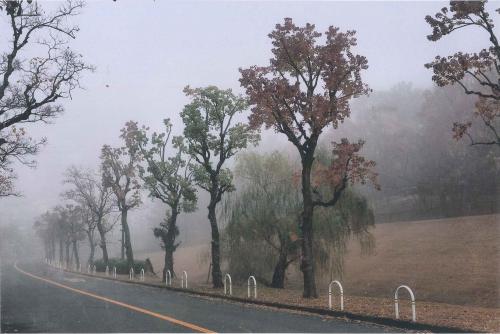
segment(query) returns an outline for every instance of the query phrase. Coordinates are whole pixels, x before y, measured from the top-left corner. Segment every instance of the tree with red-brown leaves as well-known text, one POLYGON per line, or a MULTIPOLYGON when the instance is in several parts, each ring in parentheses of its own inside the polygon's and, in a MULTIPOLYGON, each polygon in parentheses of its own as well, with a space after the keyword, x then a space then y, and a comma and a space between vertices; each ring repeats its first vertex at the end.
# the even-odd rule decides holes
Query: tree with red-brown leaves
POLYGON ((314 25, 308 23, 303 27, 296 26, 290 18, 286 18, 283 25, 277 24, 275 30, 269 34, 273 47, 273 56, 268 66, 262 67, 253 66, 247 69, 240 69, 241 75, 240 83, 244 87, 252 105, 252 113, 250 117, 250 125, 255 128, 259 128, 263 125, 287 136, 288 140, 296 147, 300 155, 302 168, 301 179, 303 206, 299 226, 301 233, 301 269, 303 273, 304 285, 303 297, 316 299, 317 295, 314 272, 312 219, 314 208, 320 206, 334 206, 349 183, 375 181, 376 175, 371 169, 374 165, 374 161, 367 161, 358 154, 364 142, 352 144, 345 138, 341 143, 334 143, 333 162, 328 168, 314 164, 316 147, 320 136, 324 129, 329 126, 336 128, 350 115, 349 101, 353 98, 369 93, 369 87, 361 80, 361 72, 368 68, 367 58, 353 53, 352 48, 357 44, 354 31, 343 32, 332 26, 325 32, 326 42, 322 45, 316 40, 323 35, 316 31, 314 25), (331 193, 326 195, 318 190, 319 177, 333 186, 331 193))
MULTIPOLYGON (((486 1, 451 1, 449 8, 445 7, 433 17, 429 15, 424 18, 434 31, 426 37, 431 41, 437 41, 444 36, 463 28, 472 27, 484 32, 489 39, 491 45, 477 53, 468 53, 458 52, 453 55, 445 57, 438 56, 431 62, 424 65, 433 71, 433 81, 440 87, 456 84, 462 87, 465 93, 469 95, 474 95, 478 97, 474 114, 475 118, 479 118, 490 133, 487 138, 473 138, 470 129, 473 124, 472 120, 464 122, 455 122, 453 126, 454 138, 459 139, 465 136, 469 138, 471 145, 500 145, 500 45, 494 30, 494 23, 485 7, 486 1)), ((495 10, 500 13, 500 9, 495 10)))

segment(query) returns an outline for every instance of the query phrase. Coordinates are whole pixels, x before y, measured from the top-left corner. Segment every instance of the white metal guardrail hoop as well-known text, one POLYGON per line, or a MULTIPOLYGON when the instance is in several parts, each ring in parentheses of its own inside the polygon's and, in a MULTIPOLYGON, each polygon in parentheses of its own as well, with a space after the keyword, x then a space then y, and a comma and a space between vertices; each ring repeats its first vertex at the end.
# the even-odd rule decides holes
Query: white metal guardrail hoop
POLYGON ((328 289, 329 299, 329 308, 331 311, 332 307, 332 285, 335 284, 339 287, 340 293, 340 308, 342 312, 344 309, 344 299, 343 288, 341 284, 338 280, 333 280, 335 281, 330 282, 328 289))
POLYGON ((82 270, 82 267, 80 262, 78 269, 78 270, 81 274, 82 270))
POLYGON ((133 280, 134 278, 134 273, 135 275, 134 270, 133 268, 130 268, 129 273, 129 280, 133 280))
POLYGON ((91 266, 90 263, 87 267, 87 274, 90 274, 91 270, 91 266))
POLYGON ((187 272, 185 271, 183 271, 181 279, 181 286, 182 288, 186 288, 188 287, 188 283, 187 272))
POLYGON ((113 278, 116 278, 117 276, 117 274, 116 267, 113 267, 113 278))
POLYGON ((226 273, 224 279, 224 295, 228 294, 227 293, 227 286, 226 281, 229 280, 229 295, 232 295, 232 282, 231 277, 229 273, 226 273))
POLYGON ((394 297, 395 305, 395 313, 396 319, 399 319, 399 304, 398 293, 401 288, 402 288, 406 289, 409 293, 411 298, 412 314, 412 321, 416 323, 416 308, 415 297, 413 291, 406 285, 400 285, 395 291, 394 297))
POLYGON ((106 266, 105 271, 105 276, 109 276, 109 268, 110 267, 106 266))
POLYGON ((143 281, 145 280, 145 272, 143 268, 141 268, 140 276, 140 280, 143 281))
POLYGON ((172 284, 172 275, 170 271, 171 270, 166 270, 165 280, 165 284, 168 286, 171 286, 172 284))
POLYGON ((249 282, 253 281, 254 298, 257 299, 257 284, 256 280, 254 276, 250 276, 248 279, 247 284, 247 292, 248 298, 251 298, 251 291, 250 286, 251 288, 251 283, 249 282))
POLYGON ((95 275, 96 273, 96 265, 94 265, 92 270, 92 274, 95 275))

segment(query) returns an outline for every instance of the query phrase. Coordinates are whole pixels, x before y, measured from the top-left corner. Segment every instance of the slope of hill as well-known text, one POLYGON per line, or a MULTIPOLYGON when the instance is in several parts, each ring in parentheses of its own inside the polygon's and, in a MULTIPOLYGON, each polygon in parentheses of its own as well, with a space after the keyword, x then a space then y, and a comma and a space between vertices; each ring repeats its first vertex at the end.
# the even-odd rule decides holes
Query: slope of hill
MULTIPOLYGON (((373 231, 376 241, 376 249, 373 255, 361 256, 359 248, 353 241, 349 246, 349 252, 346 258, 345 272, 342 281, 347 295, 391 298, 395 288, 400 284, 406 284, 413 288, 418 300, 484 307, 500 308, 500 215, 486 215, 434 220, 379 224, 373 231)), ((209 249, 209 242, 204 242, 197 246, 181 248, 175 253, 175 266, 177 271, 187 270, 191 281, 203 282, 207 279, 208 263, 202 259, 209 249)), ((287 287, 300 290, 300 276, 296 273, 289 273, 287 287)), ((163 266, 162 252, 148 254, 159 272, 163 266)), ((328 284, 328 279, 318 278, 318 287, 323 294, 328 284)))

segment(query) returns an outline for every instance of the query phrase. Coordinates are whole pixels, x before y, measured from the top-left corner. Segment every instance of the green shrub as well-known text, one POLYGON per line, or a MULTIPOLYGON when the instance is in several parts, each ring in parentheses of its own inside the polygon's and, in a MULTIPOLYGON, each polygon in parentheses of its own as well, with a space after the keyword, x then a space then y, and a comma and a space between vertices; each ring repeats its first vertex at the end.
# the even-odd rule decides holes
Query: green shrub
MULTIPOLYGON (((118 258, 113 258, 108 261, 109 270, 110 274, 115 266, 118 274, 122 274, 127 275, 129 274, 129 268, 126 260, 116 259, 118 258)), ((146 264, 145 266, 146 261, 140 260, 134 260, 134 272, 138 275, 143 267, 146 271, 146 264)), ((96 267, 96 272, 105 272, 106 265, 102 259, 100 259, 93 262, 96 267)))

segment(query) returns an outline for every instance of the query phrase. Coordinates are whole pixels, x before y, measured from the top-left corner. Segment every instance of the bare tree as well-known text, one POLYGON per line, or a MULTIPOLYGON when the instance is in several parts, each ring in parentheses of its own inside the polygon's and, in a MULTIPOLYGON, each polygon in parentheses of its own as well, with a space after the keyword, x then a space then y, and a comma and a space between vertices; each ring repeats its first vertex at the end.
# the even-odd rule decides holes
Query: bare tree
POLYGON ((34 168, 35 162, 28 157, 37 153, 46 139, 34 140, 28 136, 22 125, 23 123, 48 122, 64 111, 63 105, 55 103, 60 99, 71 98, 72 91, 80 86, 79 82, 82 73, 94 69, 84 62, 81 55, 73 51, 67 46, 68 41, 75 38, 79 28, 68 24, 70 18, 79 14, 84 5, 82 1, 67 1, 52 13, 46 13, 37 2, 17 0, 0 0, 0 10, 8 17, 7 23, 11 32, 11 38, 1 45, 6 45, 6 49, 0 53, 0 196, 17 195, 12 186, 16 176, 11 166, 14 160, 34 168), (22 57, 27 48, 35 56, 30 57, 22 57))
POLYGON ((73 187, 64 193, 64 197, 73 200, 83 206, 88 208, 89 212, 83 212, 85 227, 91 250, 91 255, 89 259, 89 263, 93 263, 93 252, 94 242, 93 235, 96 227, 100 236, 100 246, 102 250, 104 264, 107 264, 109 260, 107 248, 106 234, 115 226, 105 219, 114 211, 115 207, 113 196, 113 191, 97 179, 97 175, 92 171, 80 169, 74 166, 67 169, 66 174, 65 183, 69 184, 73 187))

